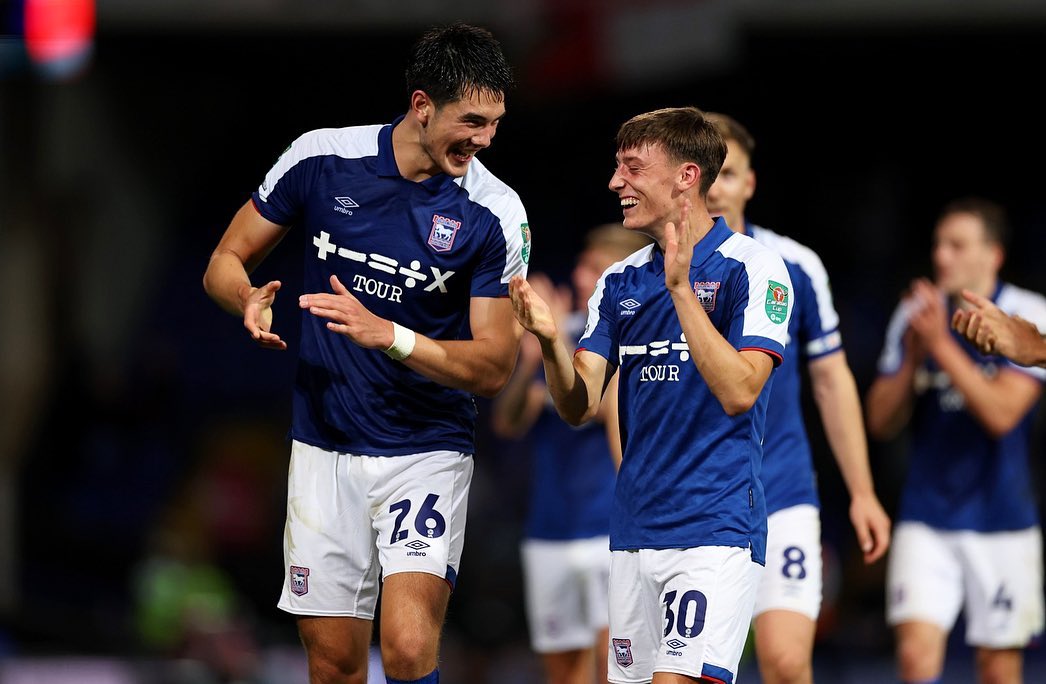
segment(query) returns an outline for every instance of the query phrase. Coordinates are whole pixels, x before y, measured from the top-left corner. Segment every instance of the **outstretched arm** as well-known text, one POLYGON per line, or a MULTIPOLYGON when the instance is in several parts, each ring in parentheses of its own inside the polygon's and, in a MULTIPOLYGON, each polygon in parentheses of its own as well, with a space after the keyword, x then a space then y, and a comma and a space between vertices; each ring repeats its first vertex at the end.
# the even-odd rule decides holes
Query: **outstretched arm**
POLYGON ((288 229, 262 218, 249 199, 235 215, 211 257, 203 279, 204 288, 210 297, 229 313, 242 317, 245 328, 262 347, 274 349, 286 349, 286 343, 271 330, 272 314, 271 306, 281 285, 279 281, 272 281, 260 287, 253 287, 249 275, 282 239, 288 229))
POLYGON ((982 353, 1002 355, 1023 366, 1046 366, 1046 341, 1034 324, 1017 316, 1010 316, 1003 312, 989 300, 969 291, 964 290, 962 295, 974 308, 968 310, 958 309, 953 316, 952 327, 977 346, 982 353))
POLYGON ((809 363, 812 391, 820 414, 828 442, 851 497, 850 516, 866 563, 875 562, 884 554, 889 545, 891 523, 875 493, 869 462, 859 397, 855 380, 846 360, 845 353, 841 351, 815 359, 809 363))
POLYGON ((511 301, 516 320, 526 329, 534 333, 540 342, 547 385, 558 413, 570 425, 579 425, 593 418, 598 410, 603 392, 610 379, 611 368, 605 359, 597 354, 583 350, 572 355, 561 336, 553 314, 548 304, 532 289, 527 281, 520 276, 514 276, 510 282, 509 288, 511 301))

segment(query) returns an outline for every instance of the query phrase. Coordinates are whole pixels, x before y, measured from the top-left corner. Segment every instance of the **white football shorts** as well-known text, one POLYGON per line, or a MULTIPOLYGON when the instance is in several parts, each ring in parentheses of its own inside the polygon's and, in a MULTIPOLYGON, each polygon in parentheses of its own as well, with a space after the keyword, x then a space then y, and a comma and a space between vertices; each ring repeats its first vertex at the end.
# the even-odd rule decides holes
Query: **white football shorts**
POLYGON ((754 615, 773 610, 786 610, 804 615, 815 621, 818 617, 822 600, 822 554, 819 509, 813 505, 803 504, 779 510, 768 516, 768 526, 766 564, 757 594, 754 615))
POLYGON ((403 572, 421 572, 442 577, 454 588, 463 546, 469 487, 473 470, 473 456, 457 452, 439 451, 401 456, 371 456, 331 452, 296 441, 292 445, 288 479, 288 505, 284 539, 285 579, 278 607, 295 615, 346 616, 373 619, 379 591, 379 569, 382 577, 403 572))
POLYGON ((1015 531, 986 533, 970 531, 945 531, 914 522, 902 522, 895 527, 887 568, 887 621, 891 626, 910 621, 930 622, 950 632, 961 609, 965 608, 966 642, 971 646, 998 649, 1023 647, 1044 629, 1043 570, 1041 529, 1036 527, 1015 531))
POLYGON ((706 546, 687 549, 612 551, 610 582, 610 626, 609 681, 618 684, 631 684, 651 681, 654 672, 671 672, 693 677, 710 677, 729 684, 733 682, 748 633, 757 589, 763 567, 752 561, 750 549, 724 546, 706 546))
POLYGON ((557 540, 526 539, 520 544, 527 616, 533 650, 538 653, 551 653, 591 648, 608 624, 608 588, 610 565, 609 536, 601 536, 587 539, 557 540))

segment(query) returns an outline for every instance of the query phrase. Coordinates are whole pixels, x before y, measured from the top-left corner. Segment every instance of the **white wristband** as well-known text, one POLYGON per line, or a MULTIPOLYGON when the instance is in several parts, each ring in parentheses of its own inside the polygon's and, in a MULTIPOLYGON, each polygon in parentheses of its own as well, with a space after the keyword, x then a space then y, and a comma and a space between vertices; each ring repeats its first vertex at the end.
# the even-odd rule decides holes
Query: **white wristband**
POLYGON ((394 340, 391 346, 383 352, 390 358, 396 361, 402 361, 409 357, 413 351, 416 343, 416 334, 413 330, 394 322, 394 340))

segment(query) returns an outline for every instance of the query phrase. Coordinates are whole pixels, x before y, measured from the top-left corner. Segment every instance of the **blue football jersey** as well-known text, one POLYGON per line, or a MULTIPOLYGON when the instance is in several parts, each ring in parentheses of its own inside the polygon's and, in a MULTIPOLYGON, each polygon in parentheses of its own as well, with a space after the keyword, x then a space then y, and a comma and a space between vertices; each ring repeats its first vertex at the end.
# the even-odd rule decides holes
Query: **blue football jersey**
POLYGON ((839 330, 839 317, 834 307, 827 274, 822 262, 814 251, 792 239, 756 225, 747 225, 746 230, 755 240, 781 255, 789 272, 795 295, 795 301, 788 329, 789 338, 782 363, 776 371, 772 386, 763 391, 770 392, 766 413, 762 474, 768 514, 800 504, 819 505, 811 450, 801 410, 801 363, 840 351, 842 346, 839 330))
MULTIPOLYGON (((599 354, 620 370, 619 410, 624 457, 616 486, 611 518, 611 549, 684 548, 712 545, 750 548, 756 562, 765 562, 766 510, 760 477, 761 451, 767 395, 763 392, 752 409, 733 418, 727 415, 696 368, 664 280, 664 254, 652 244, 611 267, 601 278, 589 305, 589 320, 578 348, 599 354)), ((720 218, 695 248, 689 273, 695 295, 722 336, 738 350, 761 350, 779 362, 784 352, 793 296, 791 282, 781 257, 744 235, 734 234, 720 218)))
MULTIPOLYGON (((468 338, 470 297, 506 297, 509 278, 526 274, 531 239, 527 219, 518 195, 474 158, 462 179, 440 174, 420 183, 402 178, 393 155, 392 131, 394 124, 315 130, 302 135, 282 154, 252 198, 260 215, 279 225, 294 225, 305 245, 304 292, 331 292, 329 278, 333 273, 372 312, 439 341, 468 338)), ((474 451, 476 408, 471 394, 436 383, 376 350, 364 349, 325 327, 326 320, 303 312, 300 353, 293 397, 292 438, 329 450, 376 455, 400 455, 436 450, 474 451)))
MULTIPOLYGON (((532 474, 530 498, 525 531, 526 538, 553 540, 584 539, 608 534, 616 473, 610 453, 604 424, 593 420, 579 427, 570 426, 558 415, 550 397, 530 433, 532 452, 532 474)), ((583 331, 587 317, 583 311, 572 314, 564 331, 571 341, 576 341, 583 331)), ((539 371, 539 377, 543 378, 543 366, 539 371)))
MULTIPOLYGON (((916 397, 911 424, 909 470, 902 493, 898 520, 917 521, 940 529, 988 532, 1024 529, 1038 524, 1037 506, 1028 464, 1029 441, 1036 408, 1032 408, 1014 429, 1001 438, 993 438, 964 407, 964 398, 932 358, 928 358, 916 373, 916 397)), ((1005 312, 1022 316, 1046 331, 1046 297, 1000 282, 992 299, 1005 312)), ((892 315, 879 364, 879 373, 886 375, 896 373, 902 364, 904 352, 903 337, 909 325, 903 302, 892 315)), ((1020 367, 1001 356, 983 355, 953 330, 952 334, 970 357, 989 378, 1005 367, 1029 374, 1040 381, 1046 380, 1046 369, 1020 367)))

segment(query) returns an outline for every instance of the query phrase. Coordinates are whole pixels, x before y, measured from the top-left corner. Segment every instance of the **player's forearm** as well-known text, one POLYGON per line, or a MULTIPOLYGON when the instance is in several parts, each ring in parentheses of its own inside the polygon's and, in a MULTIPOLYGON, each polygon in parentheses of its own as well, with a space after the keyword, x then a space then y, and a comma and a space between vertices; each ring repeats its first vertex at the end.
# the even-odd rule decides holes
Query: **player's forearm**
POLYGON ((242 261, 232 252, 219 250, 213 254, 204 275, 203 286, 208 295, 224 310, 235 315, 242 316, 244 312, 244 306, 252 287, 249 277, 242 261))
POLYGON ((998 351, 1020 365, 1029 366, 1046 366, 1046 341, 1033 323, 1017 318, 1007 316, 1006 320, 1001 321, 999 325, 1004 327, 1005 335, 1000 335, 1000 341, 997 345, 998 351))
POLYGON ((513 363, 518 347, 518 334, 511 340, 436 340, 416 333, 416 341, 412 354, 402 362, 413 370, 440 384, 489 398, 498 394, 506 384, 512 372, 513 363))
POLYGON ((540 339, 546 383, 558 414, 569 424, 576 426, 591 420, 598 411, 602 387, 593 387, 594 379, 587 380, 575 365, 575 358, 559 338, 549 339, 540 339))
POLYGON ((673 301, 689 347, 691 358, 708 387, 728 415, 735 416, 748 410, 754 405, 766 381, 753 365, 740 354, 715 328, 691 291, 672 292, 673 301))
POLYGON ((903 428, 910 418, 913 404, 915 365, 905 361, 898 372, 892 375, 880 375, 873 383, 868 392, 865 408, 868 434, 877 439, 884 440, 892 438, 903 428))
MULTIPOLYGON (((534 407, 530 405, 536 401, 540 402, 534 389, 535 379, 536 364, 527 359, 519 359, 509 380, 492 405, 492 428, 497 435, 508 438, 517 438, 533 425, 540 410, 540 406, 534 407)), ((543 388, 540 394, 545 394, 543 388)))
POLYGON ((869 463, 867 446, 857 385, 841 351, 833 356, 813 362, 810 367, 813 393, 822 421, 828 443, 851 497, 874 495, 874 487, 869 463))
POLYGON ((1000 437, 1015 428, 1028 408, 1011 392, 994 378, 987 377, 981 370, 952 338, 948 336, 932 350, 933 357, 951 380, 952 384, 963 396, 966 409, 989 434, 1000 437))

